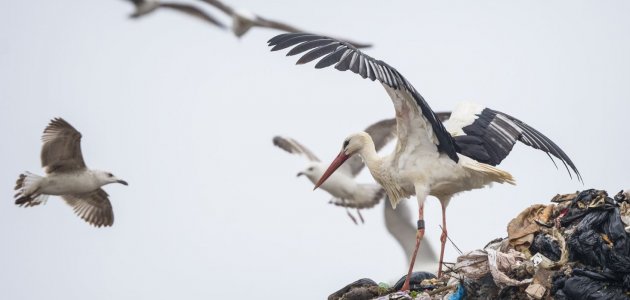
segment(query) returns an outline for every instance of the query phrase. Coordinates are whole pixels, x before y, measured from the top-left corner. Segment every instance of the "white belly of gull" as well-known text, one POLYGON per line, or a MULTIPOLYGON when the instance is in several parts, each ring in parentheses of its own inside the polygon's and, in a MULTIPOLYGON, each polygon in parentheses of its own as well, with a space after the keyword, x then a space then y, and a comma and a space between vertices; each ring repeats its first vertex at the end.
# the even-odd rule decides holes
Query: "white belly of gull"
POLYGON ((39 188, 40 193, 50 195, 66 195, 87 193, 97 189, 101 186, 93 174, 89 171, 78 172, 57 174, 50 174, 41 181, 39 188))

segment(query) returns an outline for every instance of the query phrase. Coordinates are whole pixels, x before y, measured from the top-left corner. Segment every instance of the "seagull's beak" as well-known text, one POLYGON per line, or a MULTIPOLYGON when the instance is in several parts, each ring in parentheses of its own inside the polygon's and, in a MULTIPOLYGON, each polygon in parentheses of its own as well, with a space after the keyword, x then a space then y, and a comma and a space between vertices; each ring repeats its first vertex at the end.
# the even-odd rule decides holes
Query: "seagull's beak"
POLYGON ((128 183, 126 181, 122 180, 118 180, 115 182, 122 184, 126 186, 128 186, 128 183))
POLYGON ((334 160, 319 180, 316 184, 314 188, 314 190, 321 186, 350 156, 345 153, 343 149, 334 160))
POLYGON ((304 175, 304 173, 303 172, 299 172, 299 174, 298 172, 296 177, 298 177, 304 175))

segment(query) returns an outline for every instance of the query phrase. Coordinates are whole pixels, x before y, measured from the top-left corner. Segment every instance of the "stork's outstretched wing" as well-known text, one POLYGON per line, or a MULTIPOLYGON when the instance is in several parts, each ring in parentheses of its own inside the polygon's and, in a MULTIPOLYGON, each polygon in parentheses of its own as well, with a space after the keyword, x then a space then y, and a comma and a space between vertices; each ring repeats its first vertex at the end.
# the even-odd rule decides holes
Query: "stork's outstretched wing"
POLYGON ((273 46, 272 51, 293 47, 286 55, 290 56, 305 52, 296 64, 303 64, 321 58, 315 66, 317 68, 324 68, 333 65, 340 71, 350 70, 360 76, 381 82, 393 101, 396 111, 398 144, 397 148, 398 154, 420 151, 438 151, 447 155, 454 161, 458 161, 456 150, 452 137, 446 130, 438 117, 424 99, 406 79, 395 69, 384 62, 370 57, 348 43, 327 37, 304 33, 279 35, 269 40, 269 46, 273 46))
POLYGON ((546 136, 527 124, 507 114, 472 103, 467 102, 459 105, 453 112, 451 117, 445 124, 446 128, 453 134, 458 152, 480 162, 496 166, 510 153, 517 141, 544 152, 553 160, 552 155, 561 160, 571 175, 569 168, 575 173, 578 179, 583 180, 575 165, 562 149, 546 136))

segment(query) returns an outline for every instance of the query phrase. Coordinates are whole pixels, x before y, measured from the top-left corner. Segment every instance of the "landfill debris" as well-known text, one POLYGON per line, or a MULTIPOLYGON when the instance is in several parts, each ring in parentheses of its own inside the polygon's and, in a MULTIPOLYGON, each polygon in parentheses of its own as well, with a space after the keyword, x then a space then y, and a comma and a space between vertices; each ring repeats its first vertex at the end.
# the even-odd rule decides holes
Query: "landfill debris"
MULTIPOLYGON (((435 275, 429 272, 413 272, 410 281, 410 288, 412 291, 416 291, 431 290, 437 288, 442 283, 438 281, 433 281, 430 279, 436 279, 435 275)), ((407 275, 403 275, 394 285, 393 288, 395 291, 399 291, 402 287, 406 279, 407 275)))
POLYGON ((379 295, 379 285, 371 279, 363 278, 347 285, 329 296, 327 300, 355 300, 372 299, 379 295))
MULTIPOLYGON (((449 299, 453 300, 468 299, 630 299, 630 190, 618 192, 612 199, 605 191, 591 189, 570 194, 556 195, 549 204, 538 204, 528 207, 510 221, 507 227, 507 237, 494 240, 481 249, 470 251, 458 257, 456 263, 449 265, 444 275, 440 279, 427 272, 416 272, 412 275, 411 291, 400 292, 405 276, 390 288, 381 288, 378 295, 367 298, 349 298, 341 297, 328 299, 449 299)), ((352 290, 345 286, 346 292, 352 290)))

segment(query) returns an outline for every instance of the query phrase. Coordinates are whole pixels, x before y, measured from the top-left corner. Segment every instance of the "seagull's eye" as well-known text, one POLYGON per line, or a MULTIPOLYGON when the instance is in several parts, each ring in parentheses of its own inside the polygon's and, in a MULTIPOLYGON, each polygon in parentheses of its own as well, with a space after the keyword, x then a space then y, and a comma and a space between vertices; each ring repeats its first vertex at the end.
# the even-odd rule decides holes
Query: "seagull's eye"
POLYGON ((349 140, 345 140, 343 144, 343 149, 347 149, 346 148, 348 145, 350 140, 348 139, 349 140))
POLYGON ((113 174, 111 173, 107 173, 108 177, 113 177, 113 174))
POLYGON ((308 171, 313 171, 314 169, 315 168, 312 167, 308 168, 308 171))

